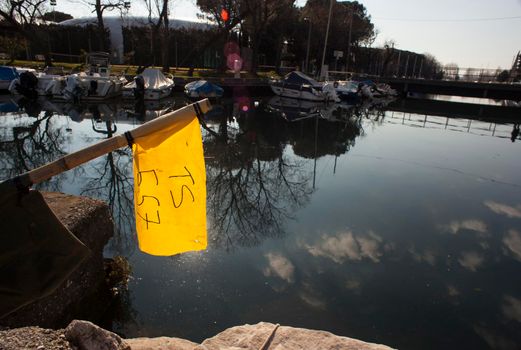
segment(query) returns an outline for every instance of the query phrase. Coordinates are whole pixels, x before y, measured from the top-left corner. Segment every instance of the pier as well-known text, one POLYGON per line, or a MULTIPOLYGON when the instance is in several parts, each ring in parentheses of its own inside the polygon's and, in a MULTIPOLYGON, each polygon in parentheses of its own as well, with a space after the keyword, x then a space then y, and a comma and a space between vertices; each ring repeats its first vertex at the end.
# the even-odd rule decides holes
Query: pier
POLYGON ((468 103, 435 100, 423 99, 417 99, 410 98, 397 100, 388 105, 387 109, 391 111, 433 116, 470 119, 477 119, 485 121, 503 122, 507 123, 510 122, 519 123, 521 120, 521 108, 517 107, 511 107, 496 105, 491 105, 468 103))
POLYGON ((495 99, 521 100, 521 83, 516 83, 511 84, 505 83, 498 83, 492 82, 488 83, 463 81, 431 80, 404 78, 394 78, 382 77, 375 80, 382 83, 386 83, 398 91, 404 94, 411 93, 435 94, 446 95, 495 99))

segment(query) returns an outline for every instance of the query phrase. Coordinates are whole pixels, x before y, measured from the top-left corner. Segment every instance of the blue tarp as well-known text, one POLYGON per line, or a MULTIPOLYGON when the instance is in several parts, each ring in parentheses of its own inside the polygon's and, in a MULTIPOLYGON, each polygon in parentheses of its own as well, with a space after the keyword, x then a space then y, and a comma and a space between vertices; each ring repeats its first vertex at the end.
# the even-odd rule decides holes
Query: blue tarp
POLYGON ((10 81, 18 77, 18 74, 15 68, 7 66, 0 66, 0 80, 10 81))
POLYGON ((189 92, 195 91, 200 97, 222 97, 224 90, 220 86, 216 85, 204 80, 200 80, 187 84, 184 88, 189 92))

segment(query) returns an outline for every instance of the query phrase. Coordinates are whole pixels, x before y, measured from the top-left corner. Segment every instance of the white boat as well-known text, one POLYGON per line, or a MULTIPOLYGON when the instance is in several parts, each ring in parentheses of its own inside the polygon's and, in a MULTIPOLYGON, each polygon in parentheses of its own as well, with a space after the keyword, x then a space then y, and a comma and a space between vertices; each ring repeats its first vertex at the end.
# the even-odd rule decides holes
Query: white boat
POLYGON ((87 55, 87 61, 88 71, 76 74, 65 76, 53 74, 25 72, 20 74, 18 78, 12 81, 9 87, 9 91, 14 94, 19 94, 29 98, 35 98, 39 96, 46 96, 54 99, 77 102, 84 100, 87 101, 99 101, 109 99, 121 95, 123 86, 126 81, 123 77, 110 76, 109 53, 98 52, 87 55))
POLYGON ((159 69, 153 68, 146 68, 141 74, 137 75, 133 81, 125 85, 123 89, 123 97, 125 98, 149 100, 158 100, 170 96, 171 92, 175 85, 173 80, 165 76, 159 69))
POLYGON ((77 102, 81 100, 86 101, 99 101, 109 99, 121 95, 126 79, 122 77, 114 76, 110 75, 110 54, 103 52, 95 52, 87 55, 87 63, 88 71, 69 75, 65 79, 65 84, 59 94, 52 94, 54 98, 77 102))
POLYGON ((64 87, 59 93, 53 94, 53 98, 76 102, 81 101, 98 101, 110 99, 121 95, 124 84, 127 81, 118 77, 110 76, 102 76, 97 73, 90 74, 84 73, 77 74, 72 74, 66 77, 64 87))
POLYGON ((284 79, 271 81, 270 86, 273 92, 278 96, 313 101, 323 101, 321 102, 333 101, 338 102, 339 100, 332 83, 320 83, 298 71, 294 71, 287 74, 284 79))
POLYGON ((26 71, 19 74, 19 76, 11 81, 8 90, 13 94, 18 95, 22 95, 33 100, 39 96, 43 96, 52 97, 61 95, 62 91, 65 86, 65 77, 58 75, 42 73, 43 72, 38 73, 31 71, 26 71))

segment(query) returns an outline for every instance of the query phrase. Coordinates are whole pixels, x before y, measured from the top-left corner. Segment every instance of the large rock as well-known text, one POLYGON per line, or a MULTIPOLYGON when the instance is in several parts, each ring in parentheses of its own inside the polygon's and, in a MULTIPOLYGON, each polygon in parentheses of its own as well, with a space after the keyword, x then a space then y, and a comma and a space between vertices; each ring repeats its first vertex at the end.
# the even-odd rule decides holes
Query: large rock
MULTIPOLYGON (((387 346, 365 342, 358 340, 345 337, 337 336, 329 332, 283 326, 279 326, 276 330, 271 340, 267 342, 267 346, 264 350, 302 350, 306 349, 323 350, 393 350, 387 346)), ((234 327, 228 329, 211 338, 205 340, 196 350, 260 350, 263 344, 268 340, 276 325, 264 322, 261 322, 255 325, 246 325, 234 327)))
POLYGON ((156 338, 139 338, 127 339, 125 340, 130 346, 132 350, 193 350, 198 344, 192 342, 184 339, 169 337, 158 337, 156 338))
POLYGON ((106 307, 102 303, 100 295, 105 282, 105 277, 103 261, 103 248, 114 233, 114 226, 107 204, 101 201, 85 197, 73 196, 60 193, 42 193, 47 202, 60 221, 79 239, 90 249, 91 254, 52 295, 45 297, 25 306, 0 320, 0 325, 11 327, 36 326, 47 328, 63 328, 74 318, 96 318, 95 314, 102 314, 106 307), (90 306, 85 308, 86 303, 90 306))
POLYGON ((130 346, 116 334, 99 327, 88 321, 74 320, 69 324, 65 330, 65 336, 67 340, 81 350, 130 350, 130 346))

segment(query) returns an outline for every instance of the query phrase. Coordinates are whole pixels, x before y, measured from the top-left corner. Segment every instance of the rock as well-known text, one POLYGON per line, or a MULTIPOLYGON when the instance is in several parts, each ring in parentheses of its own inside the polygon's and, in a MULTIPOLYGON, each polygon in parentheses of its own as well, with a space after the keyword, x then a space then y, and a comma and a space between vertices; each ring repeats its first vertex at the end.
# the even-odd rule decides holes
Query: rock
POLYGON ((158 337, 156 338, 138 338, 128 339, 124 340, 130 345, 131 350, 151 350, 149 349, 158 350, 193 350, 198 344, 192 342, 184 339, 179 338, 167 337, 158 337))
MULTIPOLYGON (((384 345, 369 343, 346 337, 337 336, 329 332, 290 327, 284 326, 280 326, 275 332, 271 341, 265 349, 274 350, 301 350, 305 349, 326 350, 392 350, 391 348, 384 345)), ((201 345, 195 348, 197 350, 259 350, 270 336, 276 324, 261 322, 255 325, 246 325, 229 328, 213 337, 205 340, 201 345)))
POLYGON ((46 328, 62 328, 75 318, 84 318, 95 319, 104 312, 107 307, 99 296, 105 286, 105 278, 103 260, 103 248, 114 233, 113 223, 108 205, 101 201, 90 198, 51 192, 43 192, 44 198, 58 218, 70 231, 88 247, 92 254, 85 260, 53 294, 43 298, 23 307, 0 320, 0 325, 12 328, 37 325, 46 328))
POLYGON ((130 350, 130 346, 120 337, 116 334, 99 327, 88 321, 73 320, 67 327, 65 330, 65 336, 68 341, 75 346, 76 346, 81 350, 130 350))
POLYGON ((44 329, 37 327, 25 327, 21 328, 0 331, 0 350, 15 350, 26 349, 37 350, 41 349, 56 350, 60 349, 65 350, 71 350, 73 349, 67 340, 63 338, 63 330, 54 330, 44 329))

